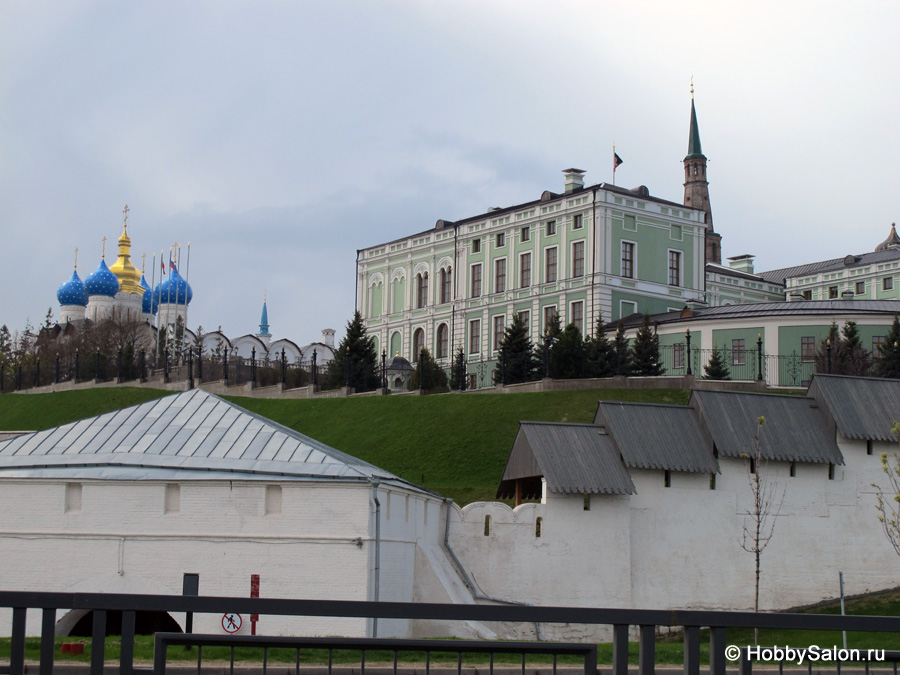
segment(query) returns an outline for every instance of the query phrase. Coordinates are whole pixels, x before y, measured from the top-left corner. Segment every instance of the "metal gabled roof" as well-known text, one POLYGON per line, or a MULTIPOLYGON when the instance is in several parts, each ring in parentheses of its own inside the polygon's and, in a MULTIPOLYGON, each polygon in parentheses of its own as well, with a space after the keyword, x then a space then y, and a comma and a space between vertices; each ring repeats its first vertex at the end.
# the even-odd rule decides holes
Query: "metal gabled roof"
POLYGON ((891 431, 900 417, 900 380, 832 375, 816 373, 810 385, 808 394, 824 404, 841 434, 847 438, 854 439, 896 442, 898 437, 891 431))
POLYGON ((694 410, 685 406, 600 401, 594 421, 608 428, 613 439, 629 468, 655 469, 702 473, 719 473, 718 464, 713 454, 712 441, 704 432, 694 410))
POLYGON ((765 418, 760 435, 760 450, 763 457, 770 460, 818 463, 845 464, 833 436, 828 430, 825 416, 814 399, 806 397, 729 391, 713 391, 693 390, 689 404, 699 412, 700 421, 710 432, 719 456, 738 457, 752 454, 755 450, 754 437, 757 433, 757 421, 760 416, 765 418))
POLYGON ((499 492, 506 492, 504 484, 509 481, 543 476, 547 483, 547 489, 554 493, 593 493, 626 495, 635 493, 635 488, 616 448, 605 431, 593 425, 579 424, 534 422, 522 421, 504 471, 499 492))
POLYGON ((76 474, 83 477, 122 479, 138 477, 171 479, 175 475, 182 478, 207 479, 227 477, 232 479, 273 478, 280 480, 315 479, 369 480, 373 478, 402 480, 390 473, 204 391, 196 389, 43 431, 30 433, 0 442, 0 476, 54 476, 76 474))

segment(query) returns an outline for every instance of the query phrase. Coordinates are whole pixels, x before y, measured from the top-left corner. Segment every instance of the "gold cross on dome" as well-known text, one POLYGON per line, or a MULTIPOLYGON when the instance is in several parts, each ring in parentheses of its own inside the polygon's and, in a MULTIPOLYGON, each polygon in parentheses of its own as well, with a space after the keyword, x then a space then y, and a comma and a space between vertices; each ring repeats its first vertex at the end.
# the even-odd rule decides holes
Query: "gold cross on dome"
POLYGON ((128 214, 130 210, 127 204, 126 204, 123 210, 124 218, 124 224, 127 229, 127 226, 128 214))
POLYGON ((102 258, 105 259, 105 244, 107 239, 104 235, 102 238, 102 258))
POLYGON ((75 247, 74 252, 75 250, 75 258, 74 267, 77 271, 77 265, 78 247, 75 247))
POLYGON ((144 274, 145 270, 145 266, 147 254, 143 253, 141 257, 142 257, 142 275, 144 274))

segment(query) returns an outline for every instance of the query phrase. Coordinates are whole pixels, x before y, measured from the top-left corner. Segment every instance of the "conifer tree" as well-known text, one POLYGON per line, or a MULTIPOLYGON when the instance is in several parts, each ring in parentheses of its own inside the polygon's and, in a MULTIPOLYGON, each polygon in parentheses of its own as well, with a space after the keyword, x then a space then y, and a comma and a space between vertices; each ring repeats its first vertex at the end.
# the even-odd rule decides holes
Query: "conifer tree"
POLYGON ((625 332, 623 321, 620 319, 617 324, 616 334, 613 342, 612 357, 611 364, 614 375, 628 376, 632 374, 632 365, 631 354, 625 332))
POLYGON ((422 349, 417 366, 413 374, 411 381, 411 387, 413 390, 420 389, 430 393, 448 391, 448 383, 446 374, 442 367, 436 362, 427 349, 422 349), (425 385, 420 387, 420 374, 425 385))
POLYGON ((703 379, 708 380, 730 380, 730 371, 726 364, 725 359, 723 355, 724 351, 714 347, 710 360, 704 368, 704 374, 703 379))
POLYGON ((454 356, 449 385, 451 390, 465 391, 467 385, 466 378, 465 355, 462 346, 459 346, 454 356))
POLYGON ((585 345, 580 331, 575 325, 569 323, 559 336, 557 342, 553 344, 550 354, 550 364, 552 377, 562 379, 575 379, 587 376, 587 361, 585 345))
POLYGON ((495 382, 505 381, 506 385, 535 380, 536 375, 536 367, 534 351, 534 347, 528 334, 528 328, 522 319, 518 314, 514 314, 512 322, 506 328, 498 355, 499 366, 494 372, 495 382))
POLYGON ((353 319, 348 322, 345 336, 340 343, 333 360, 329 363, 326 378, 327 388, 338 388, 346 385, 348 381, 347 368, 349 362, 349 386, 359 392, 372 390, 379 387, 380 381, 377 366, 378 359, 372 338, 367 335, 360 311, 355 311, 353 319))
POLYGON ((891 378, 900 378, 900 318, 895 314, 893 322, 884 342, 879 347, 879 352, 875 357, 875 374, 880 377, 891 378))
POLYGON ((839 330, 834 320, 825 339, 820 341, 816 349, 816 357, 815 361, 816 372, 827 373, 840 373, 842 369, 843 353, 843 346, 839 330))
POLYGON ((594 334, 587 342, 586 346, 588 370, 588 376, 600 378, 613 376, 613 347, 606 335, 603 326, 602 316, 598 315, 594 334))
POLYGON ((869 353, 862 344, 860 338, 856 322, 847 320, 842 330, 844 354, 842 369, 843 374, 850 375, 863 376, 868 375, 871 368, 872 361, 869 353))
POLYGON ((644 313, 642 324, 638 331, 631 347, 632 357, 632 371, 633 375, 652 376, 662 375, 666 370, 660 365, 659 342, 658 336, 651 326, 649 314, 644 313))

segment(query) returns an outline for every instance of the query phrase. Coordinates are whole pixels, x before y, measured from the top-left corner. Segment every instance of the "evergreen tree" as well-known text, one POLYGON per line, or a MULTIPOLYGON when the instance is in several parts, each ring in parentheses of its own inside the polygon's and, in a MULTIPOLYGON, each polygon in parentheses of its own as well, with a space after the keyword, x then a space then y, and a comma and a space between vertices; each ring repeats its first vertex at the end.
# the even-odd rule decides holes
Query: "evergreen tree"
POLYGON ((534 359, 538 373, 538 377, 547 377, 551 378, 558 377, 554 374, 551 353, 562 332, 561 323, 558 314, 554 313, 549 317, 540 343, 534 346, 534 359))
POLYGON ((628 376, 632 374, 632 365, 631 354, 625 332, 623 321, 620 319, 617 324, 616 334, 612 346, 612 355, 611 364, 614 375, 628 376))
POLYGON ((861 343, 857 326, 855 322, 847 320, 842 330, 844 354, 842 369, 843 374, 850 375, 863 376, 868 375, 871 368, 872 362, 870 354, 861 343))
POLYGON ((833 321, 825 340, 820 341, 816 350, 816 372, 827 373, 840 373, 842 369, 843 353, 843 347, 839 330, 835 322, 833 321))
POLYGON ((559 336, 557 342, 553 345, 549 355, 552 377, 562 379, 575 379, 587 376, 587 353, 581 332, 575 325, 569 323, 559 336))
POLYGON ((879 346, 879 352, 875 357, 875 374, 880 377, 891 378, 900 378, 900 319, 896 314, 890 330, 886 336, 884 343, 879 346))
POLYGON ((586 343, 588 377, 598 377, 596 378, 610 377, 614 374, 613 369, 613 347, 606 335, 603 326, 602 316, 598 315, 594 334, 586 343))
POLYGON ((714 348, 710 359, 704 368, 704 372, 703 379, 708 380, 730 380, 730 371, 726 364, 724 355, 724 351, 718 348, 714 348))
POLYGON ((355 311, 353 319, 348 322, 345 336, 340 343, 333 360, 329 363, 326 375, 326 388, 337 388, 346 386, 348 379, 347 367, 349 363, 349 386, 359 392, 373 390, 380 386, 380 378, 377 366, 378 358, 372 338, 367 335, 360 311, 355 311))
POLYGON ((534 348, 528 333, 528 328, 522 319, 518 314, 514 314, 512 322, 506 328, 498 355, 499 366, 494 372, 495 381, 500 382, 504 372, 506 385, 535 380, 537 365, 535 361, 534 348))
POLYGON ((660 365, 659 341, 658 336, 650 324, 649 314, 644 314, 642 325, 638 330, 635 338, 631 347, 632 357, 632 371, 634 375, 651 376, 662 375, 666 370, 660 365))
POLYGON ((454 356, 449 385, 451 390, 465 391, 467 386, 466 368, 465 355, 462 346, 459 346, 454 356))
POLYGON ((411 386, 413 390, 420 389, 430 393, 443 392, 448 391, 448 383, 447 376, 444 370, 433 358, 427 349, 422 349, 416 369, 411 380, 411 386), (420 374, 425 385, 420 387, 420 374))

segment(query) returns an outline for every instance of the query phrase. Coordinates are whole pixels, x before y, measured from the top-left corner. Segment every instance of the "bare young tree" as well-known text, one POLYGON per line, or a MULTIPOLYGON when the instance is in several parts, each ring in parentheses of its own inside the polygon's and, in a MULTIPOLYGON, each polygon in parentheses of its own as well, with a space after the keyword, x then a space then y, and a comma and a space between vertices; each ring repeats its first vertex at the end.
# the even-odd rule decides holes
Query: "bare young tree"
MULTIPOLYGON (((744 519, 741 545, 744 550, 755 555, 755 595, 754 610, 759 613, 761 576, 761 561, 762 553, 771 541, 784 498, 784 489, 768 471, 767 459, 762 450, 760 436, 766 418, 760 416, 757 420, 757 427, 751 452, 743 455, 747 463, 749 471, 748 475, 752 501, 749 509, 744 512, 744 519)), ((759 629, 755 628, 755 643, 759 646, 759 629)))
MULTIPOLYGON (((886 537, 896 552, 900 556, 900 456, 895 452, 890 458, 887 453, 880 453, 882 469, 888 480, 889 486, 887 490, 872 482, 872 486, 876 491, 876 508, 879 520, 882 524, 886 537)), ((900 422, 895 422, 891 432, 896 436, 900 437, 900 422)))

